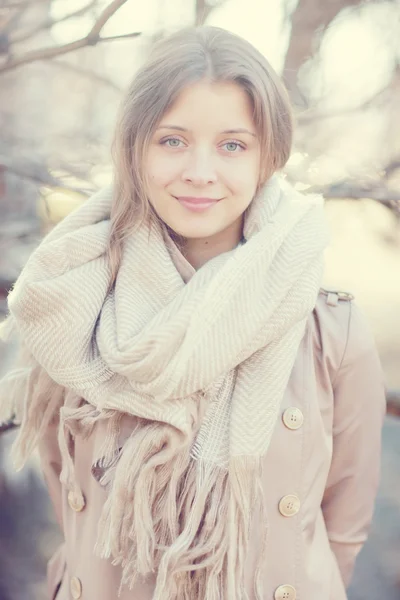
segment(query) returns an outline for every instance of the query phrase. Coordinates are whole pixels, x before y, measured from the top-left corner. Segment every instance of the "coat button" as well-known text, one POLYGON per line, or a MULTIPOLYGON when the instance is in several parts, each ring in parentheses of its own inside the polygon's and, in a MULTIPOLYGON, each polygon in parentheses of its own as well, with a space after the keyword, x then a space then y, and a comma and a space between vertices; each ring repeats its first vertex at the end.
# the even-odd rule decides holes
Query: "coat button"
POLYGON ((299 429, 303 425, 304 421, 304 417, 302 412, 299 408, 295 407, 288 407, 284 412, 282 416, 283 421, 285 425, 288 429, 295 430, 299 429))
POLYGON ((78 600, 81 598, 82 594, 82 586, 81 581, 75 576, 71 578, 70 583, 70 589, 71 595, 74 600, 78 600))
POLYGON ((277 600, 295 600, 296 598, 296 591, 294 587, 290 585, 281 585, 275 590, 274 599, 277 600))
POLYGON ((68 503, 71 509, 75 511, 76 512, 81 512, 85 506, 85 500, 82 494, 71 490, 68 494, 68 503))
POLYGON ((299 512, 301 504, 300 499, 294 494, 284 496, 279 503, 279 511, 283 516, 287 517, 291 517, 295 515, 299 512))

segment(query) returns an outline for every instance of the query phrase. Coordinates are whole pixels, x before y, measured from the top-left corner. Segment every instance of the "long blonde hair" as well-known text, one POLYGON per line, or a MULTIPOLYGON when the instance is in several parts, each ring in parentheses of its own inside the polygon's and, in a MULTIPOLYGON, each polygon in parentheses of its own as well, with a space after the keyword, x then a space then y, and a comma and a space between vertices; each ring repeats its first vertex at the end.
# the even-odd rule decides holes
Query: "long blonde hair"
POLYGON ((262 166, 260 185, 285 165, 290 155, 293 128, 291 107, 286 90, 274 70, 262 54, 243 38, 221 28, 202 26, 182 30, 160 41, 153 46, 147 59, 135 76, 122 102, 113 144, 114 176, 114 196, 111 214, 111 229, 108 252, 112 286, 117 275, 122 253, 124 239, 145 221, 157 219, 148 200, 146 181, 143 165, 145 155, 155 129, 165 113, 185 87, 204 78, 214 82, 235 82, 247 92, 252 102, 254 123, 260 140, 262 166))

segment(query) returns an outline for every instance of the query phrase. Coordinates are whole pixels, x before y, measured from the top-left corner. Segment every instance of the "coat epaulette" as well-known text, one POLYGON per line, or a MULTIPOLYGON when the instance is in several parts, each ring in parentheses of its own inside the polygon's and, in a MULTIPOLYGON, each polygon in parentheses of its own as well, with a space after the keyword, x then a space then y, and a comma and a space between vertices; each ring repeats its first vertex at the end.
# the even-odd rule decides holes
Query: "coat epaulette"
POLYGON ((347 292, 335 290, 328 290, 324 288, 320 288, 320 292, 326 296, 326 303, 331 306, 337 306, 340 301, 345 301, 349 302, 353 300, 354 296, 347 292))

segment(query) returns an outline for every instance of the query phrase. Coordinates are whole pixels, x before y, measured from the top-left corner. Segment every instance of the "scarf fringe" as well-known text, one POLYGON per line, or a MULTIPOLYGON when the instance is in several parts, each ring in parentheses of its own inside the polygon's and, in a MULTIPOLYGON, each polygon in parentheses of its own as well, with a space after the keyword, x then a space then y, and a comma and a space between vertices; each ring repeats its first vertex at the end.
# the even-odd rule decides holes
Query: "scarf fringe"
MULTIPOLYGON (((108 487, 108 495, 99 524, 95 553, 101 558, 112 559, 114 565, 121 565, 122 571, 120 594, 125 585, 132 589, 137 581, 155 573, 156 581, 153 600, 219 600, 224 597, 233 600, 243 600, 247 597, 244 588, 244 574, 250 531, 251 519, 263 503, 261 484, 261 460, 255 457, 236 457, 231 460, 228 471, 214 464, 193 460, 181 434, 168 427, 152 423, 139 426, 126 442, 101 479, 101 484, 108 487)), ((257 600, 262 600, 262 587, 259 580, 255 585, 257 600)), ((264 561, 264 551, 260 557, 260 563, 264 561)), ((259 563, 258 573, 263 569, 259 563)))
MULTIPOLYGON (((0 382, 0 421, 12 418, 14 422, 20 425, 11 449, 11 457, 16 470, 21 471, 48 427, 58 415, 60 408, 64 404, 65 388, 56 384, 48 375, 44 369, 39 365, 25 348, 21 346, 14 367, 0 382)), ((7 333, 11 334, 11 327, 7 333)))

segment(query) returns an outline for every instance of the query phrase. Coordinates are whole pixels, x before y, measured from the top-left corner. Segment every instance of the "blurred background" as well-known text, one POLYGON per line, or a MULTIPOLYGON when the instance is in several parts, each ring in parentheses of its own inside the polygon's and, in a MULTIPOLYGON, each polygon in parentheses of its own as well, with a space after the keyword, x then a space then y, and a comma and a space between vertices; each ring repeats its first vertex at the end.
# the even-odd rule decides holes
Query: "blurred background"
MULTIPOLYGON (((324 192, 332 239, 327 253, 326 286, 353 293, 371 323, 384 369, 388 400, 382 459, 382 477, 370 539, 360 555, 349 594, 350 600, 400 600, 400 301, 400 5, 397 1, 325 0, 112 0, 0 0, 0 317, 5 314, 7 291, 43 234, 95 190, 110 181, 111 172, 109 148, 119 99, 154 40, 184 26, 205 23, 223 27, 246 37, 269 59, 288 87, 295 110, 297 125, 293 154, 284 172, 299 189, 324 192)), ((7 430, 0 437, 0 600, 38 600, 46 597, 44 585, 45 564, 60 539, 35 458, 23 474, 14 474, 7 455, 15 433, 7 430)), ((0 345, 0 372, 6 371, 13 350, 0 345)))

